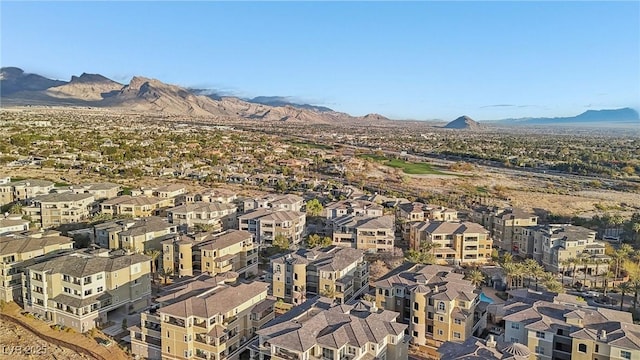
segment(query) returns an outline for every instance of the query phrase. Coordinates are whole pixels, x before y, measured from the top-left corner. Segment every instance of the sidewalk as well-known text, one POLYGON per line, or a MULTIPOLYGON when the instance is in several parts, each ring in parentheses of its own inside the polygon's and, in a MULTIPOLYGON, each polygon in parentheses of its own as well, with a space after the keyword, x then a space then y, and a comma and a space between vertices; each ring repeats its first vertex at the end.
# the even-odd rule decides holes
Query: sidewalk
POLYGON ((483 294, 493 300, 493 304, 502 304, 506 302, 500 298, 496 295, 497 290, 496 290, 491 287, 485 287, 482 287, 482 290, 483 294))

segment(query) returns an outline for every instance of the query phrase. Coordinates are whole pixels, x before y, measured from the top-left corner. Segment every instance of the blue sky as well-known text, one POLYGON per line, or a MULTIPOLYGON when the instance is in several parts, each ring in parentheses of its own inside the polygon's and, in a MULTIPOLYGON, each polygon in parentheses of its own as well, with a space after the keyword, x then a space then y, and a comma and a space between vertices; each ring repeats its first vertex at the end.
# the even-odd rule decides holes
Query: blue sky
POLYGON ((373 112, 400 119, 451 119, 464 114, 480 120, 530 116, 571 116, 589 109, 640 107, 640 2, 413 2, 239 2, 2 2, 0 6, 1 20, 1 65, 21 67, 26 71, 66 80, 82 72, 99 73, 121 82, 128 82, 133 75, 141 75, 184 86, 214 89, 239 96, 277 95, 287 96, 359 115, 373 112))

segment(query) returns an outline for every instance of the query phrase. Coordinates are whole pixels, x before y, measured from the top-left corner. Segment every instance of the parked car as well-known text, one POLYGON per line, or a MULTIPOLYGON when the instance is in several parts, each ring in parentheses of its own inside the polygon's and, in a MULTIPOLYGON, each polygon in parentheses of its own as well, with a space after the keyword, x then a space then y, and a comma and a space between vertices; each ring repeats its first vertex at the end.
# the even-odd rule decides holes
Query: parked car
POLYGON ((96 338, 97 343, 106 347, 107 347, 111 346, 113 342, 111 340, 100 338, 96 338))

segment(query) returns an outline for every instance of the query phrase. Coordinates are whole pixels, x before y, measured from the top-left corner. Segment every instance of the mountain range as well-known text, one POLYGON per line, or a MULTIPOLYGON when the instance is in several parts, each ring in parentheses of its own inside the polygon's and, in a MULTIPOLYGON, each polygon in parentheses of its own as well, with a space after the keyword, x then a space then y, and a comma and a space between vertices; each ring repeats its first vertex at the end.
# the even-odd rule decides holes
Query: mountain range
POLYGON ((506 119, 495 121, 487 121, 486 123, 496 124, 503 126, 507 126, 556 125, 572 125, 576 124, 591 125, 600 125, 604 123, 611 124, 627 124, 640 125, 640 116, 637 111, 631 108, 622 108, 618 109, 588 110, 578 115, 571 117, 559 117, 549 118, 545 117, 539 118, 528 118, 506 119))
POLYGON ((346 123, 369 124, 390 120, 381 115, 373 114, 357 117, 325 107, 291 102, 286 97, 260 97, 249 99, 221 95, 204 90, 183 88, 179 86, 164 83, 158 80, 138 76, 134 76, 128 84, 121 84, 98 74, 83 74, 79 76, 74 76, 68 81, 53 80, 36 74, 27 74, 21 69, 13 67, 0 68, 0 98, 5 105, 27 105, 76 106, 104 107, 170 115, 187 115, 195 117, 220 118, 241 118, 253 120, 298 122, 308 124, 337 124, 346 123))
MULTIPOLYGON (((244 98, 222 95, 211 90, 186 88, 164 83, 156 79, 134 76, 128 84, 122 84, 101 75, 84 73, 79 76, 72 76, 69 81, 54 80, 37 74, 25 73, 22 69, 15 67, 2 67, 0 71, 0 101, 3 106, 12 105, 82 106, 103 107, 169 115, 184 115, 217 119, 230 118, 266 121, 282 121, 306 124, 353 124, 364 125, 389 123, 389 119, 379 114, 373 114, 357 117, 322 106, 300 103, 289 97, 275 96, 262 96, 251 98, 244 98)), ((614 123, 627 126, 640 124, 640 118, 636 110, 629 108, 611 110, 590 110, 574 117, 506 119, 502 120, 477 122, 467 116, 463 116, 447 124, 445 128, 479 130, 487 126, 531 126, 574 125, 597 126, 614 123)))

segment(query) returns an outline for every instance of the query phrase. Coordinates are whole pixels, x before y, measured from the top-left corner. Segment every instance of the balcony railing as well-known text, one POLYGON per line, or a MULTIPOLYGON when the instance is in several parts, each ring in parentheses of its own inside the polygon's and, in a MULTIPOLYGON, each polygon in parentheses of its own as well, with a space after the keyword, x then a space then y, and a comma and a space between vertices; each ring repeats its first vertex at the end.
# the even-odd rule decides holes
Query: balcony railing
POLYGON ((224 325, 229 326, 233 324, 238 318, 237 316, 233 316, 233 317, 226 318, 223 322, 224 325))

